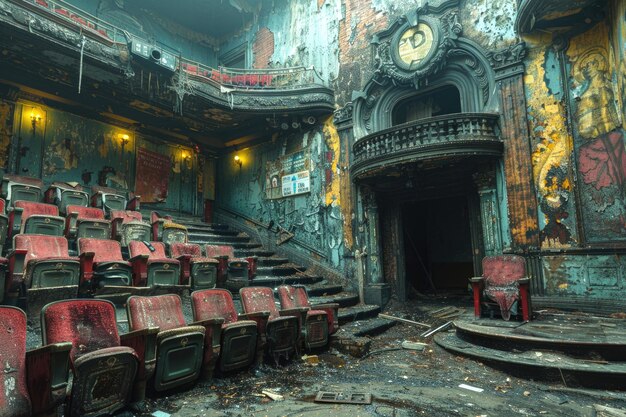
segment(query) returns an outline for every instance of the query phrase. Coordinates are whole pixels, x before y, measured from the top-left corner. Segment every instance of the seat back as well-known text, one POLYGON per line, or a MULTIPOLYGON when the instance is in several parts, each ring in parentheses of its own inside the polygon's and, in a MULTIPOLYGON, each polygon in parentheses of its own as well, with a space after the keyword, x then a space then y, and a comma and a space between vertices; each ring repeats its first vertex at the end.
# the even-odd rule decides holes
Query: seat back
POLYGON ((117 241, 108 239, 80 238, 78 241, 78 246, 79 254, 87 252, 94 252, 94 263, 123 261, 120 243, 117 241))
POLYGON ((205 290, 194 291, 191 295, 193 320, 198 321, 217 318, 223 318, 226 324, 232 323, 238 320, 237 312, 230 291, 223 289, 209 289, 205 290))
POLYGON ((92 206, 101 208, 108 213, 114 210, 125 210, 127 205, 127 199, 124 192, 108 187, 96 186, 92 186, 92 206))
POLYGON ((161 242, 150 242, 155 251, 151 251, 146 244, 141 241, 130 241, 129 246, 130 256, 133 257, 139 255, 148 255, 149 259, 165 259, 168 257, 166 255, 165 244, 161 242))
POLYGON ((31 404, 28 391, 25 360, 26 352, 26 336, 27 324, 26 314, 18 308, 6 306, 0 306, 0 363, 2 367, 0 374, 0 415, 7 416, 26 416, 31 414, 31 404))
POLYGON ((229 258, 234 258, 234 248, 229 245, 211 245, 207 244, 205 247, 206 257, 215 257, 226 256, 229 258))
POLYGON ((111 226, 110 222, 105 220, 104 211, 98 208, 73 205, 68 205, 66 208, 68 215, 70 233, 77 238, 87 237, 85 238, 109 239, 111 236, 111 226), (73 212, 77 214, 72 215, 73 212))
POLYGON ((202 251, 200 245, 193 243, 172 243, 170 246, 170 253, 173 258, 177 258, 184 255, 189 255, 195 257, 202 257, 202 251))
POLYGON ((72 343, 70 358, 74 372, 70 409, 70 416, 95 416, 112 413, 122 408, 128 403, 138 366, 138 357, 131 348, 120 346, 114 305, 108 300, 81 299, 54 302, 47 305, 42 309, 42 329, 44 344, 66 341, 72 343))
POLYGON ((59 217, 58 207, 50 204, 40 203, 28 201, 15 201, 14 207, 22 209, 21 218, 21 227, 22 233, 35 234, 41 234, 57 236, 62 236, 65 224, 64 219, 59 217))
POLYGON ((122 224, 128 223, 133 221, 142 222, 143 218, 141 213, 137 211, 127 210, 111 210, 110 215, 112 220, 118 218, 122 220, 122 224))
POLYGON ((238 316, 233 302, 231 293, 227 290, 221 289, 194 291, 191 296, 192 302, 192 310, 195 321, 218 318, 222 318, 226 321, 222 327, 220 370, 227 371, 248 367, 254 360, 256 349, 258 329, 256 323, 250 320, 238 321, 238 316))
POLYGON ((86 207, 89 203, 89 195, 85 192, 80 184, 75 183, 57 182, 53 182, 49 189, 45 193, 45 199, 47 203, 54 204, 59 208, 59 212, 63 214, 67 213, 67 207, 70 205, 86 207))
POLYGON ((483 278, 484 276, 486 286, 497 286, 502 287, 514 284, 517 280, 526 276, 525 262, 524 258, 518 255, 501 255, 497 256, 488 256, 484 258, 482 262, 483 270, 483 278))
POLYGON ((245 287, 240 289, 241 300, 243 309, 247 313, 261 312, 264 311, 270 312, 270 318, 274 318, 279 316, 278 310, 275 304, 273 290, 268 287, 245 287))
POLYGON ((157 363, 154 378, 154 386, 157 391, 162 391, 186 384, 198 378, 202 364, 204 345, 204 328, 195 329, 197 326, 187 327, 185 321, 182 310, 181 300, 178 295, 169 294, 165 295, 147 297, 133 296, 128 299, 127 307, 130 330, 136 330, 151 327, 159 327, 160 331, 157 337, 157 363))
POLYGON ((5 174, 2 179, 1 193, 3 198, 9 201, 10 206, 14 206, 14 203, 21 200, 26 201, 38 202, 42 200, 42 195, 43 183, 40 179, 36 178, 15 175, 5 174))
POLYGON ((166 222, 163 226, 163 230, 161 238, 161 241, 169 245, 176 243, 186 243, 188 240, 188 233, 187 228, 183 225, 178 224, 170 222, 166 222))
POLYGON ((14 248, 18 251, 26 251, 24 258, 23 266, 21 270, 18 262, 14 263, 13 273, 25 272, 26 278, 26 284, 28 288, 37 288, 56 287, 72 285, 79 285, 80 271, 78 260, 69 257, 68 250, 68 243, 65 237, 59 236, 37 235, 20 235, 14 237, 14 248))
POLYGON ((114 229, 115 238, 119 239, 124 247, 128 246, 130 242, 135 240, 140 241, 151 241, 151 230, 150 226, 142 221, 142 216, 140 212, 128 210, 112 210, 110 216, 115 226, 114 229))
POLYGON ((306 307, 310 307, 307 293, 305 288, 301 286, 296 286, 285 285, 278 287, 278 293, 282 309, 288 309, 306 307))

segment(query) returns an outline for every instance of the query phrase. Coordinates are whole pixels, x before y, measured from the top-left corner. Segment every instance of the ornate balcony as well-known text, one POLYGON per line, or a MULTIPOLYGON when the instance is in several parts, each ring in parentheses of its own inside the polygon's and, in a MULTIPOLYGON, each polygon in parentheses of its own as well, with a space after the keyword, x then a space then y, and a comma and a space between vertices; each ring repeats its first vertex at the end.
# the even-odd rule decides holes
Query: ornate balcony
POLYGON ((353 146, 354 158, 351 167, 351 172, 354 178, 364 177, 376 170, 385 166, 412 162, 422 160, 481 155, 482 156, 493 157, 502 155, 503 144, 499 134, 497 114, 481 113, 459 113, 418 120, 389 128, 364 137, 355 142, 353 146))
POLYGON ((598 0, 554 0, 550 1, 538 0, 517 0, 518 10, 516 20, 516 29, 519 34, 529 33, 536 29, 541 30, 550 30, 554 29, 562 31, 566 28, 575 27, 579 27, 584 24, 590 24, 585 19, 590 19, 594 22, 605 3, 598 0))

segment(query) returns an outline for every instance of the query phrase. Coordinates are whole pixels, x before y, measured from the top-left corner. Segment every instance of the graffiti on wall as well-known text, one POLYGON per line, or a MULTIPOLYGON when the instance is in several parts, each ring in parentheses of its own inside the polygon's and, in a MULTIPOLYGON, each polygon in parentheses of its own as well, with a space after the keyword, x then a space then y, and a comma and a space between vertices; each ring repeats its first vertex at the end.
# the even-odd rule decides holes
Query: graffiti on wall
POLYGON ((13 132, 14 104, 0 100, 0 167, 6 168, 8 164, 9 153, 9 149, 13 132))
POLYGON ((567 52, 571 64, 570 85, 571 95, 574 99, 575 113, 574 124, 575 144, 582 199, 581 204, 587 241, 592 242, 626 240, 626 145, 619 106, 620 99, 616 97, 617 85, 617 76, 613 50, 610 45, 608 29, 604 24, 599 25, 573 39, 567 52))
POLYGON ((538 47, 532 49, 528 56, 527 72, 525 78, 528 105, 529 127, 534 144, 532 156, 533 175, 539 208, 542 247, 568 247, 577 240, 573 196, 573 182, 571 173, 570 158, 572 146, 572 139, 567 129, 566 112, 563 100, 563 94, 558 61, 555 54, 546 46, 550 44, 550 39, 540 39, 538 47))

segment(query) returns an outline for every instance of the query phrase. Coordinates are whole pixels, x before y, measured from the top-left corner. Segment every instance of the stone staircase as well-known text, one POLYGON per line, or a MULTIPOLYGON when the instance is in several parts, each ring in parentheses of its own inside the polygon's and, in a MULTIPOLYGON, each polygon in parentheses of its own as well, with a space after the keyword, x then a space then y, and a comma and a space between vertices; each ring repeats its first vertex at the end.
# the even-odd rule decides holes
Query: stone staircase
MULTIPOLYGON (((342 285, 329 281, 325 277, 307 273, 305 266, 293 264, 290 260, 264 248, 260 243, 254 241, 245 233, 234 230, 227 225, 202 223, 197 217, 174 215, 173 220, 188 227, 189 242, 201 244, 232 245, 235 250, 235 256, 258 256, 257 275, 250 285, 275 288, 285 284, 291 285, 297 284, 306 286, 312 304, 339 303, 339 314, 340 330, 331 337, 331 346, 343 352, 358 356, 366 354, 369 348, 369 336, 379 334, 395 324, 393 321, 377 318, 381 306, 360 304, 358 294, 345 290, 342 285)), ((237 294, 233 294, 237 308, 241 309, 237 294)))

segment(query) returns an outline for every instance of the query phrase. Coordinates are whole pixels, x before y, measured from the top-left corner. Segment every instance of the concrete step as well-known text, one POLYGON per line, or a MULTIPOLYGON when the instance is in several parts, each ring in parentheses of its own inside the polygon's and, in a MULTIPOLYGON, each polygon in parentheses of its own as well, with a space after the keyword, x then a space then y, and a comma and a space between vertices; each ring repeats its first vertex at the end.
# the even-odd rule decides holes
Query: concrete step
POLYGON ((371 319, 361 320, 344 324, 339 328, 343 331, 351 334, 355 337, 374 336, 382 333, 393 326, 398 322, 381 318, 369 318, 371 319))
POLYGON ((275 255, 275 252, 261 248, 257 248, 259 249, 239 249, 235 250, 235 256, 238 257, 246 257, 250 256, 265 257, 271 257, 275 255))
POLYGON ((343 286, 334 284, 329 284, 324 281, 316 284, 307 286, 307 293, 309 297, 319 297, 337 294, 343 291, 343 286))
POLYGON ((380 307, 376 305, 358 305, 353 307, 341 308, 339 311, 339 317, 338 317, 340 325, 346 323, 354 321, 366 319, 376 317, 380 311, 380 307))
POLYGON ((250 241, 250 237, 242 234, 238 235, 218 235, 210 233, 206 233, 202 232, 201 233, 193 232, 188 234, 189 240, 191 241, 214 242, 218 242, 214 244, 224 244, 241 243, 245 243, 250 241))
POLYGON ((278 266, 284 264, 289 263, 289 259, 285 258, 277 257, 258 257, 257 260, 257 265, 260 266, 278 266))
POLYGON ((350 307, 358 304, 359 300, 358 294, 351 293, 347 292, 342 292, 335 294, 331 295, 310 297, 309 300, 312 305, 320 304, 324 304, 335 303, 339 304, 340 308, 350 307))
POLYGON ((302 274, 297 275, 277 276, 259 276, 255 277, 251 283, 252 286, 265 286, 274 288, 283 285, 307 285, 312 284, 323 281, 324 277, 302 274))
POLYGON ((181 223, 181 224, 185 225, 190 233, 207 233, 222 236, 237 236, 240 232, 229 229, 215 229, 211 227, 206 227, 181 223))
POLYGON ((261 266, 257 267, 257 275, 272 276, 282 276, 293 275, 304 272, 306 269, 305 267, 297 266, 293 264, 281 264, 283 265, 271 266, 261 266))
MULTIPOLYGON (((261 244, 256 242, 232 242, 227 244, 235 249, 235 254, 239 250, 243 250, 256 249, 261 247, 261 244)), ((208 244, 216 244, 214 245, 226 244, 219 241, 208 241, 198 240, 191 238, 189 240, 190 243, 196 243, 201 245, 208 244)))

